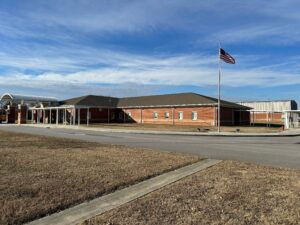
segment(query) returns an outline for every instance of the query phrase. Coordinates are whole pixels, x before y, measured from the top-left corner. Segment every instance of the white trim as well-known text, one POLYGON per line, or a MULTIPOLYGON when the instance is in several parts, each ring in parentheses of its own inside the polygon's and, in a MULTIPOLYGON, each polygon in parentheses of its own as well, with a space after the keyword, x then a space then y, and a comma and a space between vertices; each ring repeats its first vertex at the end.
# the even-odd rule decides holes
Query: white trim
POLYGON ((192 118, 190 118, 194 121, 197 121, 198 119, 198 112, 196 111, 192 111, 192 116, 191 114, 192 118), (193 115, 196 115, 196 118, 193 117, 193 115))
POLYGON ((3 93, 5 94, 1 95, 0 100, 2 100, 4 96, 8 95, 12 100, 13 100, 13 99, 12 95, 8 93, 3 93))
POLYGON ((184 116, 184 112, 182 111, 178 111, 178 120, 182 121, 184 116), (180 117, 180 115, 181 113, 182 117, 180 117))
POLYGON ((125 113, 127 116, 127 120, 130 120, 128 121, 133 120, 132 116, 132 112, 130 111, 129 111, 125 113))
POLYGON ((170 118, 170 114, 169 111, 165 111, 164 114, 164 119, 167 120, 170 118), (166 113, 168 116, 169 117, 166 117, 166 113))

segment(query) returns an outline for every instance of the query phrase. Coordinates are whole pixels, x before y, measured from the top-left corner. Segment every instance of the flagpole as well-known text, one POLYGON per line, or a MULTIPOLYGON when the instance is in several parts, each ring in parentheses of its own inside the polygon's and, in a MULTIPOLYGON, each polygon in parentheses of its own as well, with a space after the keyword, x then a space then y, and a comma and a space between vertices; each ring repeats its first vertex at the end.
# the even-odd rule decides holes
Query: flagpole
POLYGON ((218 78, 218 123, 217 121, 218 125, 218 133, 220 133, 220 114, 221 106, 220 99, 221 91, 220 93, 221 89, 221 62, 220 53, 221 45, 219 41, 219 48, 218 52, 219 56, 218 54, 219 60, 218 65, 219 69, 218 78))

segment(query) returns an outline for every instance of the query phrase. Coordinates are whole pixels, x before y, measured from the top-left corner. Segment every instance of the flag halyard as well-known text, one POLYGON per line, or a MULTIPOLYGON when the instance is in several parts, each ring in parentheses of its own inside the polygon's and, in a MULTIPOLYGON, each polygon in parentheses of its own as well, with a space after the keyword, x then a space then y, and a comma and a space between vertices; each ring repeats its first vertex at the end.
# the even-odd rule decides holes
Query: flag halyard
POLYGON ((225 62, 231 64, 235 64, 235 59, 228 53, 223 49, 221 47, 219 50, 219 55, 220 59, 221 59, 225 62))

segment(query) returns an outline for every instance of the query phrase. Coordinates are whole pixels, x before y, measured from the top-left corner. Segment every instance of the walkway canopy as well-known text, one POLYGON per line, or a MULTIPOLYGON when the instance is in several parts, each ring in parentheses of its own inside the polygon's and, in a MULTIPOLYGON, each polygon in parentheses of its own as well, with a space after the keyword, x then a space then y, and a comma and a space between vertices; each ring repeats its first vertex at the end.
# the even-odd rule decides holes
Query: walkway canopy
POLYGON ((300 126, 300 110, 288 110, 284 111, 285 128, 289 129, 292 128, 299 128, 300 126))
POLYGON ((57 104, 58 102, 58 100, 56 98, 52 97, 32 96, 24 95, 20 95, 14 94, 6 93, 2 95, 0 99, 0 107, 4 107, 8 105, 14 105, 23 104, 31 106, 35 106, 39 105, 44 104, 49 106, 53 104, 57 104))

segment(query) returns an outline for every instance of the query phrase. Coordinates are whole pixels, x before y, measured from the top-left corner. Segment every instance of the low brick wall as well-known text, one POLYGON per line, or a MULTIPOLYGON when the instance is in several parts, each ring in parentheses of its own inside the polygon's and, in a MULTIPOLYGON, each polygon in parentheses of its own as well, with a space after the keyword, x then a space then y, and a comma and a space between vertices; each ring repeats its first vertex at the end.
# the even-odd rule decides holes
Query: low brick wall
POLYGON ((270 123, 279 124, 283 124, 283 120, 282 119, 283 113, 279 112, 251 112, 251 122, 254 123, 270 123))

